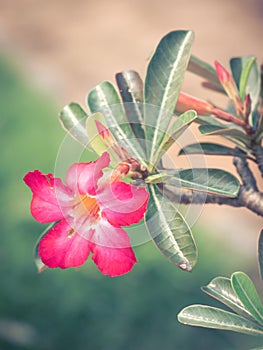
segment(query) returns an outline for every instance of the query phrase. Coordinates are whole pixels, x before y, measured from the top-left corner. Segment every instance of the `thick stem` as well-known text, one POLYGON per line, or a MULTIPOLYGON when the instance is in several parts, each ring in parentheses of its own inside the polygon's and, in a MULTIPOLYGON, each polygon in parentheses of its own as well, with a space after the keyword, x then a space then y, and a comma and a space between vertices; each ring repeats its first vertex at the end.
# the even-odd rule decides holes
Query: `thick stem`
POLYGON ((234 157, 233 162, 239 175, 242 180, 243 187, 245 187, 248 191, 250 190, 254 190, 252 191, 257 192, 259 191, 257 186, 255 178, 252 172, 249 167, 249 165, 246 158, 244 158, 234 157))
POLYGON ((257 148, 255 155, 256 156, 256 160, 257 164, 263 178, 263 147, 259 145, 257 148))
POLYGON ((252 191, 248 191, 241 185, 240 191, 238 197, 234 198, 223 197, 190 190, 182 190, 178 188, 171 190, 164 186, 164 195, 172 201, 182 204, 209 204, 228 205, 234 207, 245 207, 247 208, 256 214, 263 217, 263 194, 259 192, 252 191))

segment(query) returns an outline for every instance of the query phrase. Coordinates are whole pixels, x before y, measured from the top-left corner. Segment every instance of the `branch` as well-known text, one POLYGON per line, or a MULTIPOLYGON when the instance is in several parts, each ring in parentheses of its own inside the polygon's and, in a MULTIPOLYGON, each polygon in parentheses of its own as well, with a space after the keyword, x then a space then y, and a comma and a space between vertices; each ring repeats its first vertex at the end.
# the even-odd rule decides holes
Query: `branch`
POLYGON ((256 159, 257 164, 263 178, 263 147, 259 145, 255 153, 256 159))
POLYGON ((169 188, 166 186, 163 187, 164 195, 172 201, 182 204, 211 204, 228 205, 234 207, 245 207, 247 208, 256 214, 263 217, 263 193, 259 192, 255 179, 250 169, 246 159, 235 157, 233 162, 236 168, 238 173, 242 180, 242 184, 238 196, 235 198, 231 198, 219 196, 212 194, 177 188, 173 187, 172 191, 170 186, 169 188))
POLYGON ((253 174, 249 167, 247 160, 244 158, 234 157, 233 162, 234 166, 235 166, 237 171, 239 175, 242 180, 242 185, 248 190, 252 190, 255 192, 259 192, 254 175, 253 174))

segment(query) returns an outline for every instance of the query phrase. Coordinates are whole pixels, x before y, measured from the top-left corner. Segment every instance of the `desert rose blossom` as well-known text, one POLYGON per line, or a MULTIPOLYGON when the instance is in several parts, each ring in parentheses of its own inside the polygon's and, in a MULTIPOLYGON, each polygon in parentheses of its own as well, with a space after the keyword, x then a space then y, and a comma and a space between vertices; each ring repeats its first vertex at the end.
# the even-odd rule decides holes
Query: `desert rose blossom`
POLYGON ((110 176, 110 172, 103 173, 103 169, 107 168, 110 163, 109 153, 104 152, 97 161, 85 163, 75 163, 69 169, 66 175, 66 184, 51 174, 46 175, 37 170, 28 173, 24 178, 25 183, 31 188, 33 195, 31 203, 31 212, 33 217, 41 223, 59 222, 40 240, 38 251, 40 258, 45 265, 51 268, 63 268, 76 267, 85 263, 90 253, 95 263, 101 272, 112 277, 124 274, 130 271, 136 261, 128 235, 121 227, 138 223, 143 217, 147 206, 149 195, 145 189, 122 182, 118 176, 110 176))

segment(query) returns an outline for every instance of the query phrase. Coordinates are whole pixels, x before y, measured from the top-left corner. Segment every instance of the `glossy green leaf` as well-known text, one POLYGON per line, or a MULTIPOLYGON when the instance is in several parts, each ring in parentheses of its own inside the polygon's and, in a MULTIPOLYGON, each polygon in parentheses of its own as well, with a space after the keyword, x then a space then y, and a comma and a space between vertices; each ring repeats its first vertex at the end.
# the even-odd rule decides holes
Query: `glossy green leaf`
MULTIPOLYGON (((222 126, 218 125, 206 124, 204 124, 199 126, 199 131, 204 135, 210 135, 216 133, 221 133, 225 132, 229 130, 229 128, 223 125, 222 126)), ((230 130, 232 130, 231 128, 230 130)))
POLYGON ((231 282, 229 278, 221 277, 215 277, 208 285, 201 288, 204 292, 218 300, 230 308, 238 314, 246 318, 253 319, 250 313, 246 310, 244 306, 233 290, 232 287, 231 282))
POLYGON ((203 135, 220 136, 225 137, 233 142, 239 146, 243 146, 244 150, 249 150, 250 148, 250 141, 249 137, 240 130, 232 128, 223 128, 218 126, 212 125, 201 125, 199 126, 199 130, 203 135))
POLYGON ((261 230, 258 243, 258 260, 260 272, 261 278, 263 281, 263 230, 261 230))
POLYGON ((243 68, 241 72, 239 84, 239 90, 241 99, 244 100, 246 96, 248 88, 247 88, 249 77, 251 73, 252 68, 256 60, 256 58, 252 56, 245 62, 243 68))
MULTIPOLYGON (((179 170, 174 172, 174 176, 167 179, 166 184, 170 186, 181 187, 203 192, 206 192, 223 196, 230 197, 236 197, 238 194, 240 186, 239 181, 231 174, 223 170, 219 169, 193 168, 191 169, 179 170)), ((173 171, 168 172, 170 175, 173 171)))
POLYGON ((160 252, 171 262, 182 269, 187 271, 191 271, 197 260, 197 249, 190 229, 182 215, 179 212, 173 203, 163 196, 156 185, 149 185, 150 198, 145 220, 147 229, 150 235, 160 252))
POLYGON ((133 132, 126 118, 120 99, 116 90, 114 86, 109 82, 105 81, 98 85, 88 93, 88 104, 90 109, 92 113, 98 112, 102 113, 106 121, 108 126, 119 145, 124 147, 133 157, 145 165, 143 151, 139 143, 134 136, 133 132))
POLYGON ((42 262, 42 261, 38 253, 38 249, 40 241, 48 232, 55 224, 53 223, 46 227, 46 228, 41 234, 38 239, 34 248, 33 255, 34 261, 37 268, 38 273, 41 273, 47 269, 49 268, 42 262))
POLYGON ((180 91, 190 54, 190 50, 193 40, 193 31, 175 31, 171 32, 164 37, 159 44, 148 66, 145 83, 145 118, 146 137, 148 141, 149 155, 149 162, 152 163, 156 152, 173 115, 177 100, 180 91))
POLYGON ((167 132, 164 137, 163 140, 154 156, 153 161, 154 166, 162 157, 174 143, 185 131, 189 126, 197 117, 197 115, 195 111, 191 110, 189 110, 177 117, 176 118, 168 129, 167 132))
POLYGON ((189 325, 209 328, 216 329, 232 331, 252 335, 259 336, 263 336, 263 328, 259 326, 259 325, 233 313, 213 307, 202 305, 193 305, 183 309, 178 315, 179 322, 189 325))
POLYGON ((245 158, 249 156, 244 152, 236 148, 235 149, 233 148, 214 143, 209 143, 203 142, 205 143, 196 143, 188 145, 182 149, 180 150, 179 155, 194 154, 218 155, 219 155, 240 157, 244 157, 245 158))
POLYGON ((189 71, 201 77, 206 79, 222 90, 222 87, 219 81, 215 70, 214 67, 198 58, 195 56, 191 55, 187 69, 189 71))
MULTIPOLYGON (((255 109, 259 99, 261 79, 260 78, 260 71, 259 66, 254 56, 245 56, 243 57, 237 57, 231 59, 230 64, 234 79, 239 89, 241 97, 244 99, 246 94, 250 94, 252 102, 252 111, 255 109)), ((256 120, 255 119, 251 125, 256 126, 256 120)))
POLYGON ((86 130, 85 125, 87 117, 87 115, 80 105, 76 103, 70 103, 69 105, 65 106, 59 115, 59 119, 63 128, 75 139, 82 144, 86 146, 89 144, 89 139, 86 130))
POLYGON ((144 140, 145 138, 144 126, 143 111, 143 82, 141 78, 138 73, 132 70, 129 70, 116 74, 116 80, 124 106, 127 118, 136 137, 140 140, 144 140))
POLYGON ((149 175, 145 180, 146 183, 149 184, 157 184, 164 183, 169 178, 173 176, 165 173, 164 174, 162 173, 156 173, 158 174, 149 175))
POLYGON ((238 297, 248 311, 254 318, 258 322, 263 326, 263 305, 259 297, 255 287, 253 283, 249 277, 245 273, 241 272, 232 273, 231 280, 232 287, 238 297))
POLYGON ((201 83, 202 87, 206 88, 207 89, 213 90, 213 91, 221 93, 226 94, 226 93, 222 86, 221 87, 221 83, 220 85, 214 84, 208 81, 209 82, 205 81, 201 83))
POLYGON ((219 121, 218 120, 217 118, 209 116, 202 116, 198 115, 198 119, 197 117, 196 122, 197 123, 201 125, 210 125, 217 126, 222 128, 226 128, 226 129, 230 127, 231 126, 232 128, 232 124, 228 123, 229 124, 224 124, 219 121))

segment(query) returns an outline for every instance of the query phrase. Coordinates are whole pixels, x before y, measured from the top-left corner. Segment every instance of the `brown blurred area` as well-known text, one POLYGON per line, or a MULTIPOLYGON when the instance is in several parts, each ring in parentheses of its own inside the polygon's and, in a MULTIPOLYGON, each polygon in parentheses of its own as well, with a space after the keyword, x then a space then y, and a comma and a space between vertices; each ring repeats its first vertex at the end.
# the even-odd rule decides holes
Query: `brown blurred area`
MULTIPOLYGON (((105 0, 90 1, 78 0, 54 0, 50 1, 28 0, 0 0, 0 47, 2 51, 13 54, 30 79, 48 90, 62 106, 74 100, 83 104, 88 90, 103 80, 114 80, 114 74, 124 69, 135 69, 144 76, 148 59, 159 41, 167 32, 177 29, 192 29, 195 33, 195 41, 192 52, 197 56, 211 63, 216 59, 228 66, 229 57, 251 54, 256 55, 262 61, 263 5, 262 0, 161 0, 132 0, 128 1, 114 0, 109 1, 105 0)), ((227 207, 216 207, 211 205, 205 207, 202 218, 212 224, 212 228, 218 233, 227 235, 229 240, 233 241, 237 249, 243 249, 247 254, 255 253, 257 236, 262 225, 262 219, 244 209, 235 209, 227 207)), ((211 98, 209 91, 201 90, 198 79, 188 74, 183 88, 188 92, 204 98, 211 98)), ((209 159, 210 166, 222 166, 233 169, 230 160, 209 159)))

